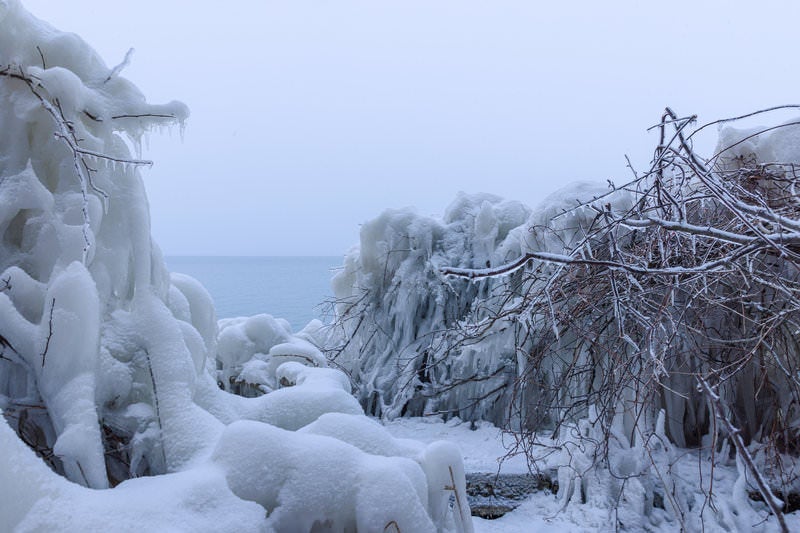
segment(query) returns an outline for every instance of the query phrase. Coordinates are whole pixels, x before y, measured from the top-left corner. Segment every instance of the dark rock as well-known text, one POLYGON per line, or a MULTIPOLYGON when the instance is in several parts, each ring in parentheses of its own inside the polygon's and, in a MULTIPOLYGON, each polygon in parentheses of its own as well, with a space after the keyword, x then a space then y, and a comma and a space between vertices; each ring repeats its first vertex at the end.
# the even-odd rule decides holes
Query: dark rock
POLYGON ((513 510, 531 493, 544 490, 551 492, 557 491, 557 486, 550 477, 544 475, 522 474, 466 473, 467 495, 472 515, 488 519, 498 518, 513 510))

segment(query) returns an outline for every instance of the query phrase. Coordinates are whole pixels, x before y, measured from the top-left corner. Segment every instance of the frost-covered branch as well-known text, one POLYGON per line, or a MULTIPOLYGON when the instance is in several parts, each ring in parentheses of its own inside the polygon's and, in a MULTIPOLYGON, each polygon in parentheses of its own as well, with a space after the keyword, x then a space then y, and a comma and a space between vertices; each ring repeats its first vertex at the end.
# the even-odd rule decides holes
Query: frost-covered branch
MULTIPOLYGON (((515 390, 509 412, 510 429, 527 450, 541 432, 556 437, 564 427, 574 427, 591 412, 603 434, 633 437, 652 431, 653 412, 666 411, 666 435, 680 447, 700 446, 709 433, 716 444, 725 424, 712 424, 717 415, 704 394, 696 388, 696 380, 710 374, 722 377, 719 394, 726 404, 737 406, 728 422, 736 425, 741 446, 756 445, 757 438, 769 453, 799 454, 800 423, 786 414, 800 409, 800 347, 796 339, 800 317, 800 204, 797 200, 800 147, 792 145, 800 120, 744 133, 724 131, 715 156, 706 160, 691 148, 693 117, 680 117, 667 108, 658 127, 661 137, 648 172, 638 173, 622 187, 611 186, 607 193, 593 193, 567 207, 552 208, 550 218, 528 225, 530 237, 517 255, 492 264, 440 266, 438 272, 446 282, 491 286, 495 290, 477 293, 470 305, 472 312, 449 328, 451 344, 443 353, 457 354, 497 338, 514 345, 517 354, 515 390), (748 154, 755 138, 759 149, 748 154)), ((595 462, 605 457, 610 444, 600 437, 595 462)))
POLYGON ((89 223, 88 193, 87 189, 90 178, 76 150, 77 142, 74 132, 74 128, 63 115, 63 111, 58 108, 57 103, 52 102, 43 96, 39 90, 40 81, 26 74, 21 65, 8 65, 0 70, 0 75, 21 81, 26 84, 30 91, 39 101, 42 106, 52 118, 56 127, 55 136, 63 139, 71 150, 73 154, 73 165, 80 184, 80 189, 83 200, 82 206, 84 247, 83 252, 83 260, 86 261, 91 243, 89 236, 90 232, 89 223))
MULTIPOLYGON (((55 127, 54 136, 62 140, 72 153, 74 170, 79 182, 83 201, 81 209, 84 221, 83 226, 84 247, 83 252, 83 258, 85 263, 92 243, 90 239, 88 187, 90 187, 102 197, 107 200, 108 194, 94 184, 86 157, 127 165, 138 166, 152 166, 152 161, 114 157, 79 146, 79 140, 76 135, 74 123, 65 116, 64 111, 57 99, 52 100, 44 94, 47 89, 37 77, 26 73, 21 65, 7 65, 0 70, 0 75, 23 82, 53 120, 55 127)), ((92 114, 84 111, 89 118, 97 120, 92 114)), ((42 54, 43 69, 45 64, 42 54)))
POLYGON ((102 160, 135 166, 152 166, 153 162, 150 160, 142 160, 126 158, 120 158, 111 156, 98 152, 82 148, 76 145, 74 139, 57 132, 53 135, 58 138, 64 140, 74 154, 78 155, 87 156, 102 160))
POLYGON ((144 113, 138 114, 126 114, 114 115, 110 118, 114 120, 120 119, 129 118, 163 118, 173 120, 177 120, 177 116, 173 114, 144 113))

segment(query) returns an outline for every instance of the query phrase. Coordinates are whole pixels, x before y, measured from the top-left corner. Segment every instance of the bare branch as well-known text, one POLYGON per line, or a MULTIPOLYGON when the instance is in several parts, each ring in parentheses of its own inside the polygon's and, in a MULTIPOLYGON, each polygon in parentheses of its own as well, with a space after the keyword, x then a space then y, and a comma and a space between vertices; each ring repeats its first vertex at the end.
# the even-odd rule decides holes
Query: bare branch
POLYGON ((55 304, 55 298, 51 299, 48 325, 49 331, 43 351, 41 355, 42 363, 42 368, 44 368, 47 354, 49 349, 50 344, 53 333, 53 315, 55 304))

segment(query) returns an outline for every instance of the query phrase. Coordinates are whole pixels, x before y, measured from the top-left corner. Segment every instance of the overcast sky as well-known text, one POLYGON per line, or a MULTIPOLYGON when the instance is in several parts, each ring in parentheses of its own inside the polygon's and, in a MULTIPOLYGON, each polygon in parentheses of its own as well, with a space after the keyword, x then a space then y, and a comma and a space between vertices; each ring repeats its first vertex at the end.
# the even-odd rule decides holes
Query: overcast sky
MULTIPOLYGON (((775 105, 798 103, 800 1, 551 2, 499 0, 328 0, 240 1, 138 0, 134 2, 23 0, 25 7, 57 27, 80 34, 112 66, 120 62, 129 47, 137 51, 125 72, 154 104, 178 98, 193 111, 182 142, 177 133, 153 134, 145 154, 157 164, 143 174, 150 198, 153 235, 166 255, 340 255, 358 241, 359 225, 389 207, 416 206, 422 214, 442 213, 458 190, 490 192, 534 205, 571 180, 626 180, 625 153, 640 170, 649 162, 656 138, 646 133, 667 104, 683 115, 697 113, 703 122, 775 105)), ((698 146, 707 153, 714 146, 713 131, 698 146)))

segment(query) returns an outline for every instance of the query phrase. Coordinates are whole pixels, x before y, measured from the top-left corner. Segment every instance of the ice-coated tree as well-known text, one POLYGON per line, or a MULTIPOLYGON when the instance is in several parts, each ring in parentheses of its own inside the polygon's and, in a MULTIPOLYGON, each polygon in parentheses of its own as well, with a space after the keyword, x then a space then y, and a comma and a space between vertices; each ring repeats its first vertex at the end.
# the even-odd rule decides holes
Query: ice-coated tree
MULTIPOLYGON (((354 377, 364 409, 386 416, 440 413, 471 419, 486 419, 509 428, 521 450, 533 453, 536 443, 578 436, 591 450, 588 463, 608 467, 609 450, 650 442, 660 423, 663 437, 681 448, 734 449, 757 479, 762 473, 768 481, 752 490, 771 502, 769 486, 785 495, 796 489, 796 458, 800 452, 800 202, 797 195, 800 158, 800 122, 742 131, 728 126, 734 119, 712 122, 720 127, 717 152, 704 159, 693 150, 692 140, 695 117, 679 117, 668 108, 659 125, 660 137, 651 168, 618 185, 583 184, 560 191, 534 211, 488 196, 460 196, 440 221, 406 212, 387 212, 362 228, 361 247, 349 256, 336 282, 338 341, 330 356, 354 377), (748 449, 763 460, 756 468, 748 449), (591 429, 577 430, 588 419, 591 429)), ((673 504, 676 517, 689 510, 677 500, 673 504)))
POLYGON ((27 13, 17 0, 0 0, 0 411, 0 522, 3 530, 28 531, 173 530, 216 531, 472 531, 461 457, 454 445, 396 440, 362 413, 344 373, 328 367, 315 342, 317 323, 294 335, 286 322, 263 314, 218 324, 209 294, 195 279, 168 272, 151 236, 148 204, 139 169, 152 164, 138 157, 142 136, 156 126, 182 125, 189 113, 183 104, 150 105, 134 85, 120 75, 125 63, 110 69, 79 36, 58 31, 27 13), (230 390, 258 390, 258 398, 243 398, 230 390))

